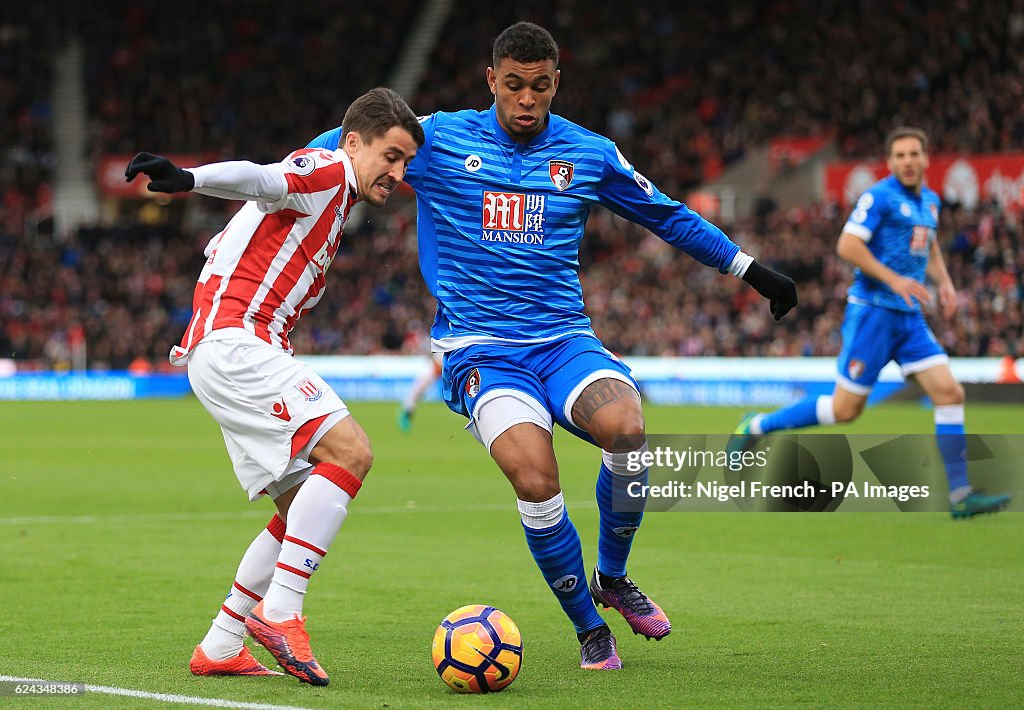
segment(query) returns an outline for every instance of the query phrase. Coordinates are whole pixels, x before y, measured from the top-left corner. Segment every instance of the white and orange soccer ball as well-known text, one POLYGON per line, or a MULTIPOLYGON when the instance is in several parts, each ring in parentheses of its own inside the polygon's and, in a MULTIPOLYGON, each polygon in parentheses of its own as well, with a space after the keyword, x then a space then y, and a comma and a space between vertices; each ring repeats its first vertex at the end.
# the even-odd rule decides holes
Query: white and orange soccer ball
POLYGON ((491 606, 477 604, 464 606, 452 612, 442 620, 435 633, 432 644, 433 662, 440 677, 450 688, 461 693, 483 693, 500 691, 510 685, 517 676, 522 663, 523 645, 519 629, 509 616, 491 606))

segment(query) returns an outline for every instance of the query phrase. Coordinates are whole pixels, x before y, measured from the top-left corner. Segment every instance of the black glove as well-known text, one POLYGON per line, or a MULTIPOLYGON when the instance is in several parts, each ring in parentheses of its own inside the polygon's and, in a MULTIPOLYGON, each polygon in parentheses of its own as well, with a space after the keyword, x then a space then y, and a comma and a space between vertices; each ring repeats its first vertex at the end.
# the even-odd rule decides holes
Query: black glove
POLYGON ((770 310, 776 321, 778 321, 797 305, 798 301, 795 283, 789 277, 752 261, 742 278, 764 297, 770 299, 770 310))
POLYGON ((134 156, 128 165, 125 172, 126 181, 130 182, 140 173, 147 175, 151 180, 147 187, 148 191, 171 193, 191 191, 195 185, 195 179, 191 173, 176 166, 168 159, 145 152, 140 152, 134 156))

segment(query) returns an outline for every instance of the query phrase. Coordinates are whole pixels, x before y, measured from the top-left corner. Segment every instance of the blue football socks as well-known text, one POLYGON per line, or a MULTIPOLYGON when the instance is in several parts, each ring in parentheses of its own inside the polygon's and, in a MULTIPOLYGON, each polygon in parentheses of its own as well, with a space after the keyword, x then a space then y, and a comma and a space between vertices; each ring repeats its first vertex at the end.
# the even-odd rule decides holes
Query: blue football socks
POLYGON ((934 407, 935 427, 938 446, 948 479, 950 492, 955 493, 960 489, 969 490, 966 450, 967 444, 965 431, 964 406, 960 405, 942 405, 934 407))
POLYGON ((810 396, 786 407, 761 416, 758 420, 761 433, 766 434, 774 431, 807 427, 828 422, 819 422, 818 405, 819 396, 810 396))
POLYGON ((598 613, 589 592, 583 561, 581 545, 578 534, 567 513, 563 510, 561 517, 552 527, 534 528, 523 524, 528 546, 545 580, 551 588, 563 609, 574 625, 577 633, 597 628, 605 623, 598 613))
POLYGON ((615 475, 604 462, 602 463, 596 485, 596 496, 600 514, 598 549, 598 568, 602 574, 611 577, 622 577, 626 575, 626 564, 633 538, 641 523, 643 516, 642 507, 637 505, 637 499, 628 495, 627 486, 635 482, 644 487, 648 482, 648 473, 646 469, 640 473, 627 476, 615 475))

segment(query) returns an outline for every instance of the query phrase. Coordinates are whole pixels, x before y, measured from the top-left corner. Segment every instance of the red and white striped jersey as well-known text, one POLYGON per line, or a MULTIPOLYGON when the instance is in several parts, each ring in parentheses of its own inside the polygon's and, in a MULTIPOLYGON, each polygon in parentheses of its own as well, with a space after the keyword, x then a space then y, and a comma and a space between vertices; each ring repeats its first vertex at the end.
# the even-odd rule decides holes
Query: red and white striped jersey
POLYGON ((194 292, 192 320, 179 345, 171 349, 170 363, 183 366, 191 350, 202 340, 223 329, 242 328, 270 344, 291 353, 288 335, 301 315, 320 301, 325 289, 325 274, 336 254, 343 226, 358 195, 351 159, 342 150, 300 149, 290 154, 281 163, 261 167, 282 173, 288 192, 274 203, 248 201, 210 242, 205 251, 207 259, 194 292))

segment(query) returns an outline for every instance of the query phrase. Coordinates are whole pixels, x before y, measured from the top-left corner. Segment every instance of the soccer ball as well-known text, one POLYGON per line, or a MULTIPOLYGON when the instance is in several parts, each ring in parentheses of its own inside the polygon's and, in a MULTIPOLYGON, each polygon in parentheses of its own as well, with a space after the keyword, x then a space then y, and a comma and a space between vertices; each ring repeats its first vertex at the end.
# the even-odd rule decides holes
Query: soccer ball
POLYGON ((510 617, 494 607, 480 604, 464 606, 452 612, 442 620, 435 633, 432 644, 433 662, 440 677, 450 688, 461 693, 483 693, 500 691, 512 683, 521 668, 523 646, 520 631, 510 617))

